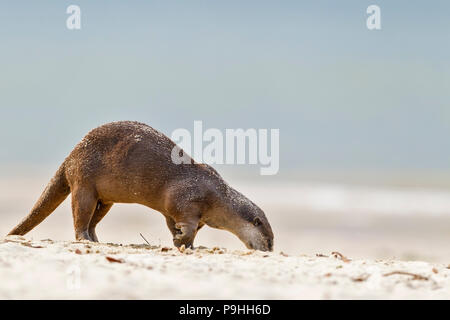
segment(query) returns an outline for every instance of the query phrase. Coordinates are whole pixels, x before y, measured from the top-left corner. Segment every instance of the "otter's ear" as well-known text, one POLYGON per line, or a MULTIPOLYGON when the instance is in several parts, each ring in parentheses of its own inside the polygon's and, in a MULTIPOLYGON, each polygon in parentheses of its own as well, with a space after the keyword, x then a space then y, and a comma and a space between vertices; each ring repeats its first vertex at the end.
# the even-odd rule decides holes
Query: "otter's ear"
POLYGON ((258 225, 259 227, 262 223, 259 217, 255 217, 253 221, 254 226, 258 227, 258 225))

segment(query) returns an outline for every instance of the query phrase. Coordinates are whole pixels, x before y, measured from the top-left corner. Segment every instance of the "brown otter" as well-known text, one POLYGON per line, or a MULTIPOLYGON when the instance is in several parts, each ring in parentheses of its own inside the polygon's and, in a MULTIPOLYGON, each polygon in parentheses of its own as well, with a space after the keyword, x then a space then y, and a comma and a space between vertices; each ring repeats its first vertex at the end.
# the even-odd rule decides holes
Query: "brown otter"
POLYGON ((273 234, 269 223, 263 211, 246 197, 228 185, 214 169, 208 165, 195 163, 190 157, 188 164, 175 164, 170 156, 176 145, 169 138, 147 125, 138 122, 123 121, 106 124, 93 130, 84 137, 62 164, 27 217, 12 230, 8 235, 24 235, 40 223, 58 207, 71 192, 72 207, 76 240, 98 241, 95 231, 96 226, 111 208, 114 203, 135 203, 145 205, 162 213, 173 236, 174 246, 192 247, 194 239, 199 229, 206 224, 211 227, 231 231, 249 248, 265 251, 273 251, 273 234))

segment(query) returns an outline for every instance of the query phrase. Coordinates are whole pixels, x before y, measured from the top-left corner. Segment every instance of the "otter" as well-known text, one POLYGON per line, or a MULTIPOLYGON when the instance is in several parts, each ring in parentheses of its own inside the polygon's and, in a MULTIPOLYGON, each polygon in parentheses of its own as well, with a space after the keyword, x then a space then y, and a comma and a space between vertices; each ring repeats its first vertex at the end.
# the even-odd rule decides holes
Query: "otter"
POLYGON ((45 219, 71 194, 73 219, 76 239, 98 242, 95 228, 115 203, 134 203, 143 205, 162 213, 173 236, 173 242, 176 247, 192 247, 197 232, 205 225, 233 233, 250 249, 265 251, 273 251, 273 231, 263 211, 245 196, 228 185, 213 167, 208 165, 197 163, 186 154, 182 155, 189 158, 188 163, 176 164, 172 161, 171 153, 178 146, 165 135, 143 123, 128 121, 120 121, 106 124, 90 131, 63 162, 29 214, 8 235, 25 235, 45 219))

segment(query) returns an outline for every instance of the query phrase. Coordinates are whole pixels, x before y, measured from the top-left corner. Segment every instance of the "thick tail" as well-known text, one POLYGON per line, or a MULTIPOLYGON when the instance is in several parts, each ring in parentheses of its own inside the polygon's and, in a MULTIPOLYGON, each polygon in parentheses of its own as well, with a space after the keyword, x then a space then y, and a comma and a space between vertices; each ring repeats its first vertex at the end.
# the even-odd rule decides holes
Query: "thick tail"
POLYGON ((70 188, 65 175, 65 165, 63 164, 58 170, 53 178, 49 183, 37 202, 34 206, 29 215, 24 218, 8 235, 24 235, 30 231, 39 224, 55 210, 66 198, 70 193, 70 188))

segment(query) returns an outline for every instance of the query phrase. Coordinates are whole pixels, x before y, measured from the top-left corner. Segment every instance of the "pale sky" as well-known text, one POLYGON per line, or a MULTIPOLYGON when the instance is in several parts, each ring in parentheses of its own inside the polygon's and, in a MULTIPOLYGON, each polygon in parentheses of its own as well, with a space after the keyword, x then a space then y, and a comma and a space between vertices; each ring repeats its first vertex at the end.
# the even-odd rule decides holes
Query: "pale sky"
POLYGON ((169 135, 176 128, 193 129, 193 120, 202 120, 205 127, 226 128, 280 128, 280 172, 284 168, 380 169, 449 170, 450 163, 450 2, 446 1, 203 1, 4 1, 0 2, 0 143, 0 162, 6 164, 36 164, 59 163, 86 132, 97 125, 114 120, 136 120, 144 122, 169 135), (66 27, 66 7, 71 4, 80 5, 82 13, 82 30, 70 32, 66 27), (370 32, 366 27, 366 7, 375 3, 381 7, 382 30, 370 32))

